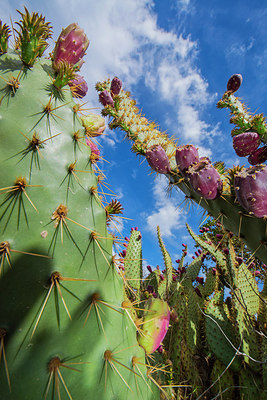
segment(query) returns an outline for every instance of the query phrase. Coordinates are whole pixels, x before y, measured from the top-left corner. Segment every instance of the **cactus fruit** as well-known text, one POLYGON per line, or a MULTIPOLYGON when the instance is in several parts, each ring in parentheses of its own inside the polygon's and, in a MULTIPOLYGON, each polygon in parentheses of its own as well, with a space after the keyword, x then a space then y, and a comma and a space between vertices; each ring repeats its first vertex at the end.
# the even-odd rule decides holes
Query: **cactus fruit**
POLYGON ((229 79, 227 83, 227 91, 231 92, 232 93, 236 91, 240 88, 243 79, 241 74, 233 74, 229 79))
POLYGON ((122 83, 120 79, 116 77, 114 77, 111 82, 111 84, 110 89, 113 96, 115 95, 119 95, 120 91, 122 87, 122 83))
MULTIPOLYGON (((147 375, 145 352, 138 344, 135 327, 123 306, 125 299, 125 281, 113 252, 114 237, 108 232, 107 219, 111 220, 116 209, 116 203, 104 208, 99 187, 102 174, 96 174, 90 159, 91 149, 86 144, 87 130, 82 124, 79 111, 80 105, 74 102, 70 88, 67 84, 61 89, 52 84, 58 73, 53 68, 51 59, 40 58, 50 31, 42 16, 35 13, 30 15, 26 9, 20 22, 21 32, 18 36, 16 50, 9 49, 1 55, 0 106, 1 168, 0 209, 1 234, 0 243, 0 400, 77 399, 98 398, 102 400, 121 399, 159 399, 159 389, 147 375), (33 43, 30 56, 26 57, 29 44, 33 43), (26 44, 27 31, 32 41, 26 44), (35 31, 42 34, 35 39, 35 31), (41 26, 38 31, 38 20, 41 26)), ((78 62, 83 54, 87 43, 80 29, 73 25, 65 39, 66 31, 61 34, 62 44, 57 46, 53 61, 54 65, 64 56, 64 60, 74 63, 78 62), (68 55, 68 49, 73 50, 73 39, 77 32, 81 37, 77 42, 80 53, 68 55)), ((99 133, 100 126, 95 126, 91 118, 90 130, 99 133)))
POLYGON ((187 171, 190 166, 194 163, 199 162, 199 156, 198 151, 195 147, 194 145, 184 145, 186 146, 181 146, 177 147, 176 152, 176 162, 178 167, 181 172, 183 172, 187 171))
POLYGON ((83 77, 81 75, 77 74, 76 74, 73 80, 72 80, 68 83, 70 87, 72 94, 72 96, 78 98, 82 98, 87 94, 88 88, 87 84, 83 77))
POLYGON ((210 199, 212 200, 220 196, 222 191, 223 185, 221 178, 218 172, 211 164, 211 163, 206 160, 201 160, 200 162, 192 164, 188 169, 187 175, 192 186, 196 192, 206 199, 210 199))
POLYGON ((267 218, 267 165, 258 165, 243 169, 235 175, 234 185, 237 198, 240 204, 250 213, 254 215, 259 218, 267 218))
POLYGON ((237 155, 241 157, 245 156, 250 155, 259 147, 260 143, 260 138, 258 133, 256 132, 245 132, 240 134, 233 137, 233 147, 237 155))
POLYGON ((151 168, 155 171, 162 174, 166 174, 170 172, 170 166, 169 159, 161 145, 154 145, 150 147, 149 147, 146 152, 146 158, 151 168))
POLYGON ((99 95, 99 100, 103 106, 111 105, 109 106, 114 107, 114 101, 110 93, 106 90, 102 91, 99 95))
POLYGON ((250 155, 248 158, 248 162, 252 165, 262 164, 263 163, 266 161, 267 161, 267 146, 263 146, 259 148, 252 153, 250 155))
POLYGON ((60 67, 61 63, 67 63, 73 66, 81 62, 84 56, 89 45, 89 41, 83 30, 75 23, 71 23, 67 28, 63 29, 56 43, 53 53, 53 65, 56 70, 60 67))

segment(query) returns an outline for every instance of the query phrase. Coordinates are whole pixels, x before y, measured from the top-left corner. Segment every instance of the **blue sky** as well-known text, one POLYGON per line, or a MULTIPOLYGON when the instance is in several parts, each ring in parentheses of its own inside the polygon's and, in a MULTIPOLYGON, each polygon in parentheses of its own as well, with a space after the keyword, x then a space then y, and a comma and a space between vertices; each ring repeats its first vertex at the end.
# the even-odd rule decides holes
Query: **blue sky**
MULTIPOLYGON (((24 5, 31 11, 40 11, 53 26, 55 41, 62 28, 75 21, 86 31, 90 43, 81 72, 88 82, 89 90, 85 100, 90 108, 96 108, 95 112, 100 112, 97 93, 94 88, 96 82, 116 75, 123 81, 124 87, 131 91, 139 106, 149 119, 157 122, 162 130, 179 138, 179 144, 192 143, 199 147, 200 154, 209 156, 213 162, 223 160, 228 167, 238 164, 246 164, 246 160, 237 157, 232 148, 228 111, 216 109, 216 104, 225 90, 228 78, 235 73, 243 74, 243 83, 238 93, 253 112, 266 112, 266 102, 265 98, 267 82, 265 77, 267 65, 267 4, 261 0, 239 0, 235 1, 223 0, 155 0, 46 0, 36 1, 0 0, 0 18, 7 23, 18 20, 16 9, 22 10, 24 5)), ((160 179, 151 174, 147 164, 130 152, 130 145, 124 138, 123 132, 106 130, 106 134, 101 140, 101 154, 109 163, 99 163, 124 207, 124 215, 133 221, 123 220, 123 236, 129 236, 130 226, 138 226, 143 236, 143 256, 147 264, 163 266, 156 239, 156 224, 160 225, 164 240, 174 260, 180 257, 183 242, 190 243, 185 227, 185 222, 189 223, 196 232, 202 219, 201 209, 191 208, 188 213, 177 206, 183 201, 183 194, 172 192, 171 196, 166 194, 167 181, 164 176, 160 179)))

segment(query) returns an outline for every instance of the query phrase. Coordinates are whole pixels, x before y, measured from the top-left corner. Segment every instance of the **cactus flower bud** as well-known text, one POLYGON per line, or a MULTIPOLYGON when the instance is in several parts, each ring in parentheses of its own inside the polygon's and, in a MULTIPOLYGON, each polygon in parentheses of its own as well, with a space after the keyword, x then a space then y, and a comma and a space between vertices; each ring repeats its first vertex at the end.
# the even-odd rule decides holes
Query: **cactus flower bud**
POLYGON ((260 144, 260 137, 258 133, 256 132, 243 132, 243 133, 233 136, 233 147, 237 155, 241 157, 246 156, 251 154, 257 149, 260 144))
POLYGON ((157 172, 162 174, 166 174, 170 172, 170 164, 169 159, 165 151, 162 147, 161 145, 152 145, 146 152, 146 158, 151 168, 157 172))
POLYGON ((122 87, 122 83, 120 79, 116 77, 115 76, 112 80, 110 88, 110 90, 113 95, 117 95, 119 94, 122 87))
POLYGON ((114 100, 113 100, 111 95, 109 91, 107 90, 103 90, 99 95, 99 100, 101 104, 105 107, 105 106, 110 105, 112 107, 114 107, 114 100))
POLYGON ((87 94, 88 88, 87 84, 83 77, 80 75, 76 74, 74 79, 69 82, 68 84, 70 87, 72 94, 73 97, 76 98, 82 98, 87 94))
POLYGON ((239 172, 235 175, 234 184, 235 191, 237 199, 243 208, 250 213, 254 214, 257 218, 263 218, 267 216, 267 169, 266 165, 260 164, 262 165, 253 166, 248 168, 244 168, 239 172))
POLYGON ((196 149, 194 145, 185 145, 183 146, 179 146, 176 150, 176 162, 179 169, 182 172, 186 171, 189 167, 191 165, 194 163, 199 161, 199 157, 198 150, 196 149))
POLYGON ((228 81, 227 86, 227 91, 229 91, 234 92, 238 90, 242 83, 242 81, 243 79, 241 74, 233 74, 228 81))
POLYGON ((149 264, 147 267, 147 269, 151 274, 152 272, 152 268, 149 264))
POLYGON ((67 28, 63 29, 56 43, 55 48, 53 52, 53 66, 56 70, 58 65, 62 62, 66 62, 73 66, 79 62, 83 57, 89 45, 89 41, 83 30, 75 23, 71 23, 67 28))
POLYGON ((85 129, 86 136, 93 137, 99 136, 104 132, 105 128, 105 119, 101 116, 96 114, 91 113, 85 116, 80 116, 82 124, 85 129))
POLYGON ((264 146, 259 148, 249 155, 251 156, 248 157, 248 161, 251 165, 255 165, 264 163, 267 159, 267 146, 264 146))

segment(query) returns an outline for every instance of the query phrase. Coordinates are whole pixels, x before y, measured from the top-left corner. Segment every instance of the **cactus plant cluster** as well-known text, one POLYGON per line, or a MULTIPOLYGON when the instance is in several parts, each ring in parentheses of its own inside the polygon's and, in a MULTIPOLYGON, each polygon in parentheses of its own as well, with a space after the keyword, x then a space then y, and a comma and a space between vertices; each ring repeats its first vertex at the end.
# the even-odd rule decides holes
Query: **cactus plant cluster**
POLYGON ((161 384, 162 399, 189 399, 204 398, 240 399, 266 398, 266 368, 267 362, 266 341, 266 278, 261 293, 255 281, 255 275, 246 264, 238 259, 233 244, 233 235, 226 234, 226 238, 228 253, 210 241, 207 231, 198 236, 188 227, 188 231, 198 246, 198 250, 190 263, 186 262, 187 247, 184 243, 182 257, 177 261, 178 267, 173 267, 170 255, 165 247, 158 226, 158 238, 164 261, 164 269, 147 267, 149 274, 141 280, 142 270, 142 260, 140 232, 133 230, 124 256, 124 275, 129 278, 128 296, 144 329, 139 334, 139 342, 145 349, 148 357, 157 349, 153 356, 154 368, 158 368, 156 378, 161 384), (132 269, 129 264, 130 259, 136 259, 136 269, 132 269), (204 261, 212 256, 213 265, 204 261), (166 335, 166 326, 170 320, 170 325, 166 335), (158 330, 154 329, 157 324, 158 330))
MULTIPOLYGON (((107 80, 96 85, 99 95, 100 102, 105 106, 101 113, 105 116, 109 116, 111 120, 109 125, 111 129, 120 128, 132 142, 132 150, 137 154, 144 155, 153 170, 168 177, 170 186, 182 190, 187 198, 200 205, 209 215, 222 222, 226 229, 233 232, 246 243, 254 255, 266 263, 267 257, 266 218, 267 214, 267 190, 266 181, 267 168, 265 164, 259 164, 247 168, 237 166, 227 170, 222 162, 212 164, 207 157, 199 157, 197 149, 192 145, 177 146, 175 140, 159 130, 153 122, 149 122, 139 111, 134 100, 130 97, 130 93, 121 89, 118 95, 111 95, 110 89, 112 81, 107 80), (113 102, 105 102, 101 100, 103 96, 111 98, 113 102)), ((247 129, 257 128, 263 142, 265 138, 265 123, 263 115, 253 117, 246 117, 248 121, 247 129)), ((222 98, 230 98, 236 113, 242 113, 242 120, 245 120, 243 106, 234 96, 232 92, 228 90, 222 98)))
MULTIPOLYGON (((101 157, 96 139, 105 129, 105 120, 101 116, 86 112, 79 100, 87 94, 88 87, 80 72, 89 41, 82 29, 74 23, 63 29, 49 58, 42 57, 52 35, 52 28, 42 15, 31 13, 25 8, 14 32, 16 48, 12 49, 7 45, 12 30, 0 21, 0 123, 1 149, 0 225, 0 400, 60 399, 143 400, 180 400, 219 397, 226 399, 251 399, 256 396, 262 400, 266 394, 266 341, 267 299, 265 274, 261 273, 262 287, 261 292, 255 280, 256 275, 251 266, 254 257, 267 263, 266 236, 266 165, 257 163, 249 168, 235 168, 226 171, 222 163, 212 164, 207 157, 199 157, 198 150, 192 145, 179 146, 140 114, 129 94, 122 89, 122 82, 117 78, 97 84, 100 102, 104 106, 103 115, 112 117, 110 128, 120 127, 133 142, 133 151, 144 156, 152 169, 168 177, 171 186, 181 189, 188 198, 198 203, 225 228, 219 243, 202 228, 202 235, 197 235, 187 226, 188 231, 199 247, 192 262, 186 263, 187 247, 184 243, 182 254, 175 267, 162 239, 159 226, 157 232, 165 268, 147 266, 148 276, 143 274, 142 235, 137 228, 132 228, 130 237, 125 238, 124 249, 117 254, 119 240, 109 229, 124 209, 117 199, 110 201, 102 186, 105 177, 97 165, 101 157), (246 242, 252 253, 248 261, 235 252, 233 233, 246 242)), ((241 155, 248 152, 254 157, 259 145, 266 142, 265 122, 263 116, 251 117, 233 94, 240 86, 242 77, 236 73, 229 81, 221 106, 229 107, 238 128, 234 145, 241 155), (244 142, 241 136, 244 132, 249 134, 244 142)))
MULTIPOLYGON (((204 208, 208 215, 223 226, 226 237, 227 248, 223 249, 203 232, 204 238, 198 237, 188 228, 189 232, 201 249, 191 264, 185 266, 184 259, 187 252, 185 247, 177 271, 172 267, 171 258, 158 235, 165 263, 165 270, 149 268, 149 275, 131 300, 140 302, 144 296, 159 298, 169 305, 171 318, 170 327, 155 360, 155 366, 159 363, 164 366, 158 373, 158 382, 165 382, 163 397, 168 399, 209 398, 213 396, 228 399, 251 399, 256 396, 263 399, 266 395, 266 270, 262 275, 263 288, 260 293, 251 264, 255 259, 266 265, 267 259, 267 232, 266 228, 267 206, 266 166, 263 159, 248 168, 238 166, 227 170, 222 162, 212 164, 207 157, 200 157, 194 145, 177 146, 175 140, 162 133, 154 123, 147 120, 139 111, 129 93, 122 89, 116 96, 112 95, 110 89, 112 81, 107 80, 96 85, 100 101, 104 106, 102 114, 110 117, 110 129, 120 128, 132 142, 132 150, 137 154, 145 157, 150 167, 157 173, 164 174, 169 180, 170 186, 182 190, 188 199, 192 200, 204 208), (231 239, 235 233, 242 248, 243 241, 250 251, 248 266, 236 253, 231 239), (204 268, 204 276, 199 276, 205 257, 210 257, 216 263, 216 267, 204 268), (112 99, 112 101, 103 101, 103 97, 112 99)), ((259 135, 258 145, 266 140, 264 116, 248 116, 240 102, 233 94, 241 85, 241 77, 229 80, 223 100, 231 98, 227 104, 236 116, 235 122, 238 126, 237 139, 244 132, 250 138, 259 135), (241 121, 248 123, 241 129, 241 121)), ((250 148, 252 156, 252 146, 239 140, 240 149, 250 148)), ((151 342, 147 349, 148 354, 151 347, 151 342)), ((126 267, 125 274, 129 274, 126 267)))
POLYGON ((99 152, 93 144, 94 138, 102 133, 105 127, 103 117, 84 112, 83 105, 72 98, 82 97, 87 89, 77 77, 89 42, 83 31, 75 23, 63 30, 52 53, 52 59, 42 57, 52 33, 51 27, 44 17, 25 9, 15 31, 15 48, 11 49, 7 44, 12 29, 0 22, 0 135, 1 139, 0 236, 0 400, 73 399, 159 399, 159 389, 153 381, 153 370, 147 371, 144 351, 137 341, 136 328, 128 314, 125 292, 125 282, 113 251, 117 240, 109 231, 110 222, 123 211, 120 203, 113 199, 111 203, 100 188, 105 178, 97 166, 99 152))

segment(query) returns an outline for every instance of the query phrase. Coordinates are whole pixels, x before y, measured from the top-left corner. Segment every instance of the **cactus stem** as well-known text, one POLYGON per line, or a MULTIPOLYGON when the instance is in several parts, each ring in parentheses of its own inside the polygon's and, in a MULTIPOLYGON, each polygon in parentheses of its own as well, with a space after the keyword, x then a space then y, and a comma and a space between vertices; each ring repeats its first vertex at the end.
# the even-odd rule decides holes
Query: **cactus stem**
POLYGON ((0 364, 1 362, 1 358, 3 354, 3 356, 4 366, 8 383, 9 389, 11 392, 11 385, 9 373, 7 362, 7 358, 6 357, 4 341, 7 333, 6 329, 2 328, 0 328, 0 364))

